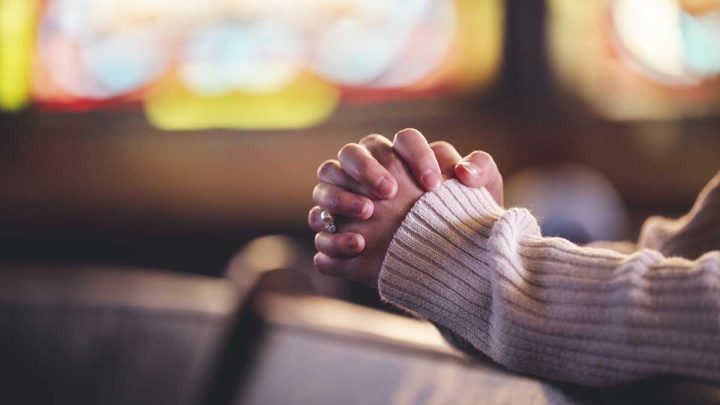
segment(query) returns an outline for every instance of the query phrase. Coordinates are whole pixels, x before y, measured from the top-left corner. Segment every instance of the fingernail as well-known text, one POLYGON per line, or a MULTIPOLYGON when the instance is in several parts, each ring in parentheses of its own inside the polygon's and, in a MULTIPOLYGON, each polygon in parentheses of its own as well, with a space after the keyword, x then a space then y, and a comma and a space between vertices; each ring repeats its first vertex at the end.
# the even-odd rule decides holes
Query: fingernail
POLYGON ((461 165, 473 176, 475 177, 479 177, 481 173, 481 171, 479 167, 469 162, 465 161, 458 163, 461 165))
POLYGON ((382 197, 387 198, 391 197, 395 191, 395 184, 385 177, 380 178, 375 184, 375 188, 380 193, 382 197))
POLYGON ((357 200, 353 200, 351 204, 351 208, 353 212, 359 216, 363 216, 368 210, 370 205, 366 202, 368 201, 357 200))
POLYGON ((433 190, 439 186, 441 181, 440 177, 436 171, 430 169, 423 173, 421 177, 422 182, 429 188, 433 190))

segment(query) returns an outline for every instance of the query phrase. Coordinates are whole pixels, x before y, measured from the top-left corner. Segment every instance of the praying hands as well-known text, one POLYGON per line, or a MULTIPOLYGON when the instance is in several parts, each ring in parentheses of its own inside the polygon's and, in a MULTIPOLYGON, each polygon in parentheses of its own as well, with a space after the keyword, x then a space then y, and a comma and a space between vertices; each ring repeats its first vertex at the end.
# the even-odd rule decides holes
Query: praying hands
POLYGON ((650 218, 646 222, 634 253, 576 245, 562 238, 543 237, 535 217, 525 208, 502 208, 502 179, 492 158, 485 152, 474 152, 463 159, 449 143, 428 143, 419 131, 408 129, 398 132, 392 142, 379 135, 369 135, 356 144, 348 144, 339 151, 338 159, 324 162, 317 171, 320 182, 312 192, 316 206, 309 211, 309 225, 317 232, 315 265, 320 272, 377 287, 381 299, 435 324, 459 348, 473 354, 480 352, 511 370, 551 379, 589 385, 613 385, 659 375, 672 375, 720 381, 720 282, 720 228, 717 223, 720 206, 720 172, 699 195, 691 212, 677 219, 650 218))
POLYGON ((503 197, 503 180, 491 155, 477 150, 463 159, 452 145, 446 142, 436 142, 429 144, 421 133, 414 129, 406 129, 397 133, 392 142, 380 135, 368 135, 356 144, 347 144, 338 152, 338 160, 327 160, 318 169, 319 183, 312 192, 316 206, 311 209, 309 215, 309 225, 317 233, 315 242, 318 252, 314 260, 316 268, 322 273, 341 277, 377 288, 378 276, 382 262, 391 239, 412 206, 424 192, 438 189, 443 179, 456 178, 469 187, 485 187, 500 205, 503 197), (322 216, 323 210, 333 215, 337 233, 327 232, 322 216))

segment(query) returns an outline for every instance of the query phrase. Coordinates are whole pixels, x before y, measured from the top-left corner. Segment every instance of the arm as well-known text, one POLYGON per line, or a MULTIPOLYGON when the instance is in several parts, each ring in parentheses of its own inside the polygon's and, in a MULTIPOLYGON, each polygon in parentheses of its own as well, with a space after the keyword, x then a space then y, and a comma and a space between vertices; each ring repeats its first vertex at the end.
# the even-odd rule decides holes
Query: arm
POLYGON ((700 193, 693 207, 689 213, 677 219, 671 219, 660 217, 651 217, 643 225, 639 241, 639 246, 657 250, 668 256, 680 256, 690 258, 696 258, 705 252, 720 249, 720 171, 700 193))
POLYGON ((650 217, 643 224, 638 242, 618 242, 604 241, 592 242, 586 246, 611 249, 624 253, 631 253, 639 249, 649 249, 656 250, 667 256, 678 256, 693 259, 711 250, 720 250, 720 196, 720 171, 706 186, 699 195, 692 209, 685 215, 679 218, 668 218, 657 216, 650 217))
POLYGON ((391 240, 380 274, 379 291, 384 299, 450 331, 477 349, 510 369, 565 381, 591 385, 617 384, 653 375, 672 374, 720 380, 720 252, 710 252, 695 261, 665 257, 657 251, 642 250, 630 255, 602 249, 578 247, 563 239, 542 237, 534 218, 524 209, 504 210, 495 203, 487 191, 468 188, 449 180, 437 191, 425 194, 412 208, 391 240))
POLYGON ((692 209, 685 215, 676 219, 654 216, 647 219, 642 226, 638 243, 631 242, 599 241, 590 243, 586 246, 610 249, 625 253, 631 253, 639 249, 649 249, 656 250, 667 256, 678 256, 693 259, 711 250, 720 250, 720 198, 720 171, 706 186, 699 195, 692 209))

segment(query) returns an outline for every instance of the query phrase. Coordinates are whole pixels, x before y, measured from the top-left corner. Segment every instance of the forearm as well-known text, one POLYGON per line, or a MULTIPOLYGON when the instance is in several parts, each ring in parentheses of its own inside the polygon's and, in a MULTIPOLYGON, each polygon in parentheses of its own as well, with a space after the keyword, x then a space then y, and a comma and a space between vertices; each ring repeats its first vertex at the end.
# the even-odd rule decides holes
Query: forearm
POLYGON ((413 208, 394 237, 381 272, 380 291, 383 298, 453 332, 493 359, 513 370, 571 382, 595 385, 614 384, 656 374, 678 374, 720 380, 720 338, 718 277, 720 273, 720 253, 709 254, 694 262, 681 259, 668 259, 655 251, 645 250, 629 255, 603 249, 581 248, 558 238, 542 238, 534 218, 525 209, 502 210, 485 191, 466 188, 449 181, 438 192, 426 194, 413 208))
POLYGON ((696 258, 705 252, 720 249, 720 171, 714 177, 701 192, 691 210, 684 216, 674 219, 656 216, 650 218, 643 224, 638 243, 639 247, 657 250, 668 256, 680 256, 688 258, 696 258))

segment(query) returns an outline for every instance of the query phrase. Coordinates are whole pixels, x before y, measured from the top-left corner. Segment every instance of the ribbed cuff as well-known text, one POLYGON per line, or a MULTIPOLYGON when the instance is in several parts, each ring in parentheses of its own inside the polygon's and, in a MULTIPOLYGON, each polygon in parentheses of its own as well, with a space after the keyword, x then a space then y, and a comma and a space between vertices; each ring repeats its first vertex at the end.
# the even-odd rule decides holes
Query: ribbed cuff
POLYGON ((535 219, 526 209, 505 210, 496 205, 486 190, 466 188, 455 181, 447 181, 435 192, 425 194, 410 211, 393 238, 380 273, 379 290, 383 299, 443 328, 510 369, 559 380, 591 385, 611 385, 658 374, 672 374, 720 380, 720 322, 717 315, 720 304, 720 252, 709 253, 694 262, 677 258, 666 258, 655 250, 643 250, 627 255, 604 249, 582 248, 560 238, 542 238, 535 219))
POLYGON ((455 180, 445 181, 438 190, 426 194, 416 203, 397 231, 390 245, 380 274, 379 291, 383 299, 435 324, 448 328, 487 352, 488 334, 489 321, 492 317, 493 285, 497 277, 492 274, 496 266, 492 263, 493 255, 487 252, 495 248, 489 244, 489 238, 495 226, 508 212, 497 205, 487 190, 467 188, 455 180))

